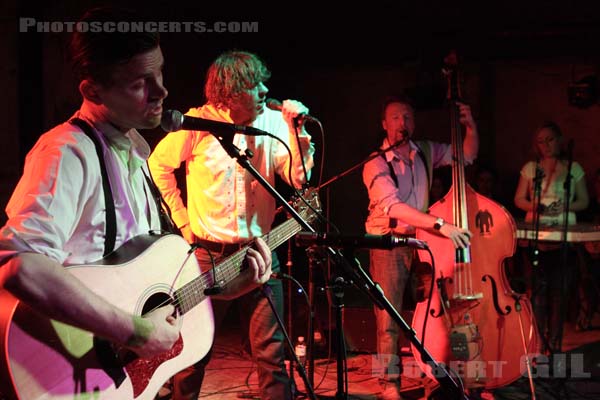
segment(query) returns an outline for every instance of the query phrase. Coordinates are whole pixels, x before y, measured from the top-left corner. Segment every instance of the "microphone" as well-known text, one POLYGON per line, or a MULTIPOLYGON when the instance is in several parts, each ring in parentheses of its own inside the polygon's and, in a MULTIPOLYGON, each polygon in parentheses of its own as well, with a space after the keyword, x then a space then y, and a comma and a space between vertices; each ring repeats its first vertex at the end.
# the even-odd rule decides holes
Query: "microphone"
POLYGON ((374 248, 372 249, 391 249, 397 247, 410 247, 420 249, 428 249, 427 242, 412 238, 395 236, 391 234, 385 235, 373 235, 369 234, 353 236, 351 235, 346 235, 323 233, 299 232, 295 237, 297 246, 323 245, 335 247, 374 248))
POLYGON ((269 135, 268 132, 253 127, 217 121, 195 117, 187 116, 176 110, 167 110, 163 112, 161 120, 161 128, 167 132, 177 131, 183 129, 197 131, 208 131, 218 136, 232 135, 238 132, 246 135, 257 136, 269 135))
MULTIPOLYGON (((279 101, 274 99, 270 98, 266 100, 266 105, 269 109, 282 112, 282 106, 283 108, 282 102, 279 101)), ((297 118, 302 119, 313 122, 317 122, 319 120, 314 117, 308 114, 302 113, 300 114, 299 114, 297 118)))

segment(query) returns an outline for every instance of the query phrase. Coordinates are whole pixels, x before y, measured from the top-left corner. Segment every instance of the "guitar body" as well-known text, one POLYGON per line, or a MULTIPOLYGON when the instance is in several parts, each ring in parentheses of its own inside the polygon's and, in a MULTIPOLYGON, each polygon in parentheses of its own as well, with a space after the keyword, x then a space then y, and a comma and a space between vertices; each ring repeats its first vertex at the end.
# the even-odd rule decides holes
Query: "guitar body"
MULTIPOLYGON (((115 348, 111 343, 96 337, 89 332, 44 317, 5 291, 0 291, 0 337, 2 341, 0 368, 2 379, 2 392, 11 399, 152 399, 166 380, 179 371, 202 359, 213 345, 214 323, 210 301, 207 297, 178 317, 183 319, 180 339, 168 353, 149 359, 139 358, 127 350, 115 348)), ((172 299, 175 291, 201 275, 196 258, 187 254, 190 246, 178 235, 155 236, 143 235, 134 238, 95 265, 72 266, 66 268, 93 291, 113 304, 135 315, 141 315, 172 299)), ((182 304, 186 299, 178 299, 182 304)))
MULTIPOLYGON (((164 382, 179 371, 201 360, 211 350, 214 334, 214 322, 210 300, 204 294, 205 289, 213 286, 214 275, 218 276, 220 285, 225 286, 239 275, 244 267, 243 261, 251 242, 215 266, 213 270, 202 272, 188 242, 176 235, 141 235, 133 238, 94 265, 65 267, 93 291, 106 300, 132 314, 142 315, 166 303, 175 304, 183 321, 179 339, 170 351, 150 359, 139 358, 130 351, 120 349, 88 332, 45 317, 16 299, 9 293, 0 289, 0 392, 11 399, 39 400, 46 399, 69 399, 152 400, 164 382)), ((293 219, 288 219, 262 238, 272 251, 300 231, 302 227, 293 219)), ((307 190, 304 198, 295 200, 294 205, 300 216, 310 223, 315 217, 320 204, 316 190, 307 190)))

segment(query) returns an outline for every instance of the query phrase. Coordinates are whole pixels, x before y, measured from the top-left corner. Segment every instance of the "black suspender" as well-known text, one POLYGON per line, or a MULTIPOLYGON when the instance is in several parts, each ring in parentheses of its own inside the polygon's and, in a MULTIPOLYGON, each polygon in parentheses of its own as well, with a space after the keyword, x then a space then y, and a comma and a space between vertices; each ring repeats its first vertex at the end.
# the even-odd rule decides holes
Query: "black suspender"
MULTIPOLYGON (((429 174, 429 166, 426 158, 423 152, 420 147, 417 146, 417 153, 421 159, 424 165, 426 172, 428 187, 430 186, 431 182, 431 180, 429 174)), ((380 155, 383 157, 387 164, 389 169, 390 175, 396 187, 398 187, 398 181, 391 162, 387 160, 384 154, 380 155)))
MULTIPOLYGON (((386 160, 387 166, 388 164, 389 172, 391 177, 394 182, 395 185, 398 189, 398 182, 396 174, 390 161, 386 160)), ((382 156, 385 160, 385 156, 383 153, 382 156)))
POLYGON ((105 202, 106 212, 106 229, 105 236, 104 257, 114 250, 116 238, 116 215, 113 197, 111 188, 107 173, 103 152, 103 147, 89 124, 83 120, 78 118, 73 118, 70 122, 82 129, 82 131, 94 142, 100 165, 105 202))
POLYGON ((430 175, 430 170, 431 166, 427 159, 427 158, 423 151, 419 145, 415 143, 417 147, 417 153, 420 157, 422 162, 423 162, 426 172, 428 187, 429 188, 431 187, 431 183, 432 183, 430 175))

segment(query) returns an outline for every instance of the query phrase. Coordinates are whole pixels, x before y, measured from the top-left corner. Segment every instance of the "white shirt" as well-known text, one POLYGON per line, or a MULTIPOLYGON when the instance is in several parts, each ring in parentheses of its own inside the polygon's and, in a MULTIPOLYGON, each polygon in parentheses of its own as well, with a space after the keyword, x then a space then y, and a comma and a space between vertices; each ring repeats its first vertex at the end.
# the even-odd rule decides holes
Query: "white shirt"
MULTIPOLYGON (((363 182, 368 191, 369 199, 369 214, 365 223, 366 233, 381 235, 391 233, 411 234, 415 232, 415 228, 399 220, 394 228, 390 227, 389 209, 395 204, 404 203, 419 210, 423 210, 427 208, 429 186, 427 168, 422 159, 417 153, 418 149, 429 152, 433 169, 452 163, 452 150, 450 145, 430 141, 424 142, 416 142, 410 141, 410 150, 408 158, 403 157, 397 149, 386 152, 383 157, 379 156, 366 163, 363 168, 363 182), (396 182, 392 178, 388 164, 391 163, 396 178, 396 182)), ((385 138, 381 147, 383 149, 390 146, 389 141, 385 138)))
MULTIPOLYGON (((208 132, 183 130, 169 133, 155 148, 149 159, 149 165, 154 179, 170 209, 174 221, 179 228, 189 222, 192 231, 198 238, 225 243, 237 243, 269 233, 275 215, 276 201, 249 172, 228 155, 216 138, 208 132), (186 161, 187 207, 183 203, 173 171, 186 161)), ((248 136, 236 134, 232 142, 243 151, 250 149, 254 154, 249 163, 273 186, 277 173, 289 184, 288 174, 289 156, 284 146, 276 140, 267 136, 248 136)), ((294 138, 291 144, 288 127, 280 112, 267 109, 254 120, 252 126, 277 136, 292 149, 292 179, 297 188, 305 181, 300 154, 294 138)), ((208 104, 198 108, 193 108, 185 115, 232 123, 229 111, 208 104)), ((313 166, 314 147, 308 134, 304 132, 299 135, 308 174, 313 166)))
MULTIPOLYGON (((0 232, 0 265, 8 257, 21 252, 41 253, 65 265, 89 263, 101 259, 104 251, 106 212, 100 165, 94 144, 79 128, 67 122, 62 124, 43 134, 27 156, 23 174, 6 208, 9 219, 0 232)), ((105 122, 94 121, 83 109, 74 115, 89 122, 97 133, 104 148, 104 157, 115 205, 117 231, 115 249, 132 237, 160 229, 160 223, 156 207, 142 171, 150 150, 149 145, 135 129, 124 134, 105 122)))

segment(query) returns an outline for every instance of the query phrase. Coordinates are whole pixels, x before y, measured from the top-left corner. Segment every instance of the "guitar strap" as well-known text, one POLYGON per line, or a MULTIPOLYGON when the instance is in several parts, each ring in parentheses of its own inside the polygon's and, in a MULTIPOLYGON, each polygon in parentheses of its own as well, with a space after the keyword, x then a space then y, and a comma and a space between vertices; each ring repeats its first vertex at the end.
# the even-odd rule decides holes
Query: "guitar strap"
POLYGON ((105 202, 106 212, 106 225, 104 255, 105 256, 112 252, 114 249, 116 238, 116 215, 112 192, 106 169, 103 153, 103 148, 99 140, 90 125, 85 121, 79 118, 73 118, 69 122, 79 127, 93 142, 95 146, 100 165, 105 202))
POLYGON ((150 175, 146 173, 146 171, 142 169, 147 183, 152 195, 154 201, 155 201, 157 209, 159 213, 161 228, 164 231, 182 236, 181 232, 172 219, 170 215, 171 215, 170 208, 164 199, 150 174, 150 175))

